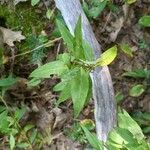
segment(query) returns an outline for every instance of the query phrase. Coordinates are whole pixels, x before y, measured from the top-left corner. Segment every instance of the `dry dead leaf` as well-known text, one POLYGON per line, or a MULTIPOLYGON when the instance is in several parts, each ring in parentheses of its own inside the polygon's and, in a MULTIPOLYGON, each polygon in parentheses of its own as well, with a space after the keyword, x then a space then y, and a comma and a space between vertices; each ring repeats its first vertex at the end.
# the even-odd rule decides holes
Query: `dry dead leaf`
POLYGON ((67 115, 66 114, 62 112, 62 110, 58 108, 54 108, 52 111, 55 115, 56 116, 55 121, 53 127, 53 129, 58 128, 60 129, 64 124, 65 123, 67 119, 67 115))
POLYGON ((114 31, 110 33, 110 40, 113 42, 116 40, 118 35, 120 31, 123 26, 124 21, 124 17, 120 17, 120 18, 116 20, 117 21, 113 23, 113 25, 114 31))
POLYGON ((14 46, 14 43, 12 43, 16 41, 20 42, 20 41, 25 39, 25 35, 24 37, 21 33, 21 31, 13 31, 9 29, 3 28, 5 27, 0 27, 0 29, 3 35, 3 43, 5 43, 10 46, 12 46, 10 47, 14 46))

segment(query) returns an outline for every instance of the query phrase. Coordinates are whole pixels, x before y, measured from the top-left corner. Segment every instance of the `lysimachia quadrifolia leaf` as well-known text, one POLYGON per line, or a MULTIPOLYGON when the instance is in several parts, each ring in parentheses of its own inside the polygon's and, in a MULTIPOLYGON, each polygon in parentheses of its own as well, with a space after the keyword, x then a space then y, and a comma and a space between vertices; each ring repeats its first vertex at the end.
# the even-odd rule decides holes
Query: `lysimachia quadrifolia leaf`
POLYGON ((106 66, 110 64, 115 58, 117 55, 117 46, 114 46, 108 49, 108 50, 101 54, 100 59, 99 57, 96 61, 96 66, 106 66))
POLYGON ((80 68, 80 72, 78 74, 71 82, 71 95, 73 102, 74 113, 75 117, 78 117, 79 114, 83 108, 87 99, 87 97, 89 89, 89 76, 88 72, 87 72, 82 68, 80 68))
POLYGON ((57 25, 59 29, 59 30, 61 33, 62 37, 64 41, 67 45, 68 48, 71 52, 74 48, 74 38, 66 27, 61 21, 57 20, 57 25))
POLYGON ((85 57, 83 48, 82 44, 83 45, 82 29, 82 23, 81 16, 80 16, 77 22, 74 33, 75 37, 74 48, 74 55, 76 58, 85 60, 85 57))
POLYGON ((82 45, 84 50, 84 53, 86 60, 91 61, 95 60, 94 59, 93 49, 91 47, 88 42, 85 41, 84 40, 82 45))
POLYGON ((72 68, 74 69, 70 70, 62 75, 61 77, 62 81, 56 85, 53 89, 55 91, 61 91, 59 99, 57 103, 58 105, 63 102, 70 98, 71 96, 71 84, 73 79, 79 74, 80 68, 76 67, 77 68, 72 68))
POLYGON ((51 77, 49 76, 53 74, 60 75, 64 73, 64 72, 68 70, 68 68, 66 64, 63 62, 58 60, 56 61, 50 62, 42 66, 41 66, 33 71, 30 75, 30 77, 39 78, 48 78, 51 77))

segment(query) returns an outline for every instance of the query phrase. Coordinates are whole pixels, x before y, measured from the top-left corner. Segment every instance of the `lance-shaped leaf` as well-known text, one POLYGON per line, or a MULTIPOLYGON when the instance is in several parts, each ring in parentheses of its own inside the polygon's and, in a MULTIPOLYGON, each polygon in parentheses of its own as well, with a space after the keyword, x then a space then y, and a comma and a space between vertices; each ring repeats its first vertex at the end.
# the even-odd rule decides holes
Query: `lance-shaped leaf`
POLYGON ((97 135, 92 134, 85 126, 81 124, 81 126, 85 134, 87 139, 93 148, 97 150, 103 150, 103 146, 101 142, 100 142, 96 136, 97 135))
POLYGON ((110 64, 115 58, 117 55, 117 48, 118 47, 114 46, 112 47, 103 53, 102 53, 101 57, 96 60, 96 66, 106 66, 110 64))
POLYGON ((62 37, 64 41, 67 45, 69 50, 73 50, 74 45, 73 47, 74 39, 74 38, 63 23, 61 21, 57 20, 57 25, 59 29, 59 30, 61 33, 62 37))
POLYGON ((60 61, 55 61, 48 63, 40 67, 33 71, 30 75, 30 77, 39 78, 48 78, 51 76, 49 75, 55 74, 60 75, 64 72, 68 70, 68 68, 66 64, 64 62, 60 61))
POLYGON ((80 16, 77 22, 74 33, 75 37, 74 50, 74 56, 77 58, 81 59, 85 59, 84 50, 82 44, 83 46, 82 42, 83 44, 82 31, 82 23, 81 16, 80 16))
POLYGON ((89 87, 89 74, 82 68, 80 68, 80 71, 78 75, 73 79, 71 83, 72 83, 71 86, 71 94, 73 102, 74 113, 75 117, 78 117, 79 114, 83 108, 87 98, 89 87))

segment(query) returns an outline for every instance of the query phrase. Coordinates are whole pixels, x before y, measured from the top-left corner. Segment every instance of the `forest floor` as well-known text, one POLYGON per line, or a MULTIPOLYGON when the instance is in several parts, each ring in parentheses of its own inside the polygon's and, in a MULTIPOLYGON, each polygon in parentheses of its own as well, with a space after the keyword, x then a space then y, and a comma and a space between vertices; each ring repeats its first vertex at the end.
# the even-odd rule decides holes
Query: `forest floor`
MULTIPOLYGON (((90 119, 94 121, 94 110, 93 101, 90 102, 83 110, 78 119, 73 119, 73 112, 72 103, 69 101, 63 103, 58 107, 56 107, 56 102, 60 94, 53 91, 53 88, 59 80, 58 76, 53 76, 49 79, 43 80, 38 86, 32 87, 28 87, 27 85, 30 73, 39 65, 44 64, 55 59, 59 53, 63 52, 65 48, 62 40, 59 40, 60 34, 56 26, 55 19, 61 17, 54 3, 50 1, 42 1, 33 7, 30 2, 20 2, 16 5, 13 5, 11 1, 7 0, 0 0, 0 28, 3 27, 12 31, 22 31, 22 35, 18 37, 23 40, 19 43, 12 38, 9 40, 15 43, 14 44, 7 42, 3 44, 5 50, 3 53, 3 64, 0 70, 0 78, 8 77, 11 73, 15 77, 17 77, 17 82, 6 91, 4 98, 8 106, 14 111, 18 108, 26 107, 26 111, 25 113, 19 122, 22 128, 28 124, 32 124, 36 130, 40 133, 37 139, 37 143, 33 147, 34 150, 38 149, 38 139, 39 138, 44 137, 42 148, 45 150, 51 150, 82 149, 86 142, 86 138, 76 131, 78 128, 77 122, 84 119, 90 119), (58 39, 54 44, 49 47, 43 47, 31 52, 34 49, 42 44, 46 41, 58 39), (48 13, 48 9, 54 12, 52 13, 48 13)), ((140 84, 145 85, 150 83, 147 79, 137 78, 132 78, 123 76, 123 73, 139 69, 144 69, 142 70, 150 69, 150 28, 143 28, 138 23, 139 19, 145 14, 150 15, 150 2, 143 0, 138 0, 137 2, 131 5, 127 5, 123 3, 117 2, 115 4, 119 10, 115 13, 106 8, 96 19, 91 19, 90 21, 97 39, 101 46, 102 51, 104 51, 115 44, 122 44, 126 43, 133 50, 133 57, 129 57, 120 51, 117 57, 113 63, 109 65, 110 72, 112 77, 115 93, 118 97, 118 105, 125 109, 138 120, 141 113, 150 112, 150 96, 149 92, 145 91, 138 97, 132 97, 129 93, 130 89, 135 85, 140 84)), ((9 149, 5 143, 7 141, 6 137, 0 134, 0 149, 9 149)), ((148 121, 142 126, 143 127, 147 126, 148 121)), ((8 34, 11 36, 12 34, 9 30, 8 34)), ((149 135, 150 131, 145 134, 149 135)), ((2 101, 0 105, 3 105, 2 101)))

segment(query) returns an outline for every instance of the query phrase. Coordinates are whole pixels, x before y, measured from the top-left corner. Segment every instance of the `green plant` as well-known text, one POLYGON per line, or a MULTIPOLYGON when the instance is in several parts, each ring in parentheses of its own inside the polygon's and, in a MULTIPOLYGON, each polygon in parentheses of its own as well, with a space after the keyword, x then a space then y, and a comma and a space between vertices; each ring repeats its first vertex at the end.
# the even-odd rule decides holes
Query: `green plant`
POLYGON ((144 93, 145 92, 149 93, 150 89, 150 70, 142 69, 138 69, 136 70, 127 72, 122 75, 128 77, 129 77, 137 79, 141 79, 142 80, 141 84, 134 85, 130 90, 129 92, 130 96, 137 97, 144 93))
POLYGON ((37 5, 40 1, 41 0, 31 0, 31 5, 33 6, 37 5))
POLYGON ((117 6, 116 6, 109 0, 102 0, 104 1, 96 0, 89 0, 85 2, 85 1, 82 2, 83 6, 82 4, 84 10, 86 14, 90 19, 93 18, 95 19, 96 18, 101 14, 103 10, 107 7, 112 11, 117 11, 117 6))
POLYGON ((141 126, 143 133, 148 135, 150 132, 150 112, 137 112, 132 115, 138 124, 141 126))
POLYGON ((91 95, 91 80, 89 75, 91 71, 95 69, 98 66, 104 66, 109 64, 113 61, 117 54, 117 47, 115 46, 109 49, 101 55, 102 56, 95 61, 94 62, 93 54, 92 50, 88 43, 84 41, 82 37, 81 22, 81 18, 80 16, 76 26, 74 34, 76 36, 72 36, 71 34, 62 22, 61 22, 57 20, 57 24, 62 36, 64 41, 68 48, 68 52, 58 55, 56 61, 50 62, 38 68, 31 73, 30 76, 31 78, 36 80, 51 77, 49 76, 54 74, 58 75, 61 79, 61 82, 57 84, 54 88, 54 91, 61 91, 60 96, 58 101, 57 104, 59 104, 65 101, 70 98, 72 98, 75 118, 76 117, 77 117, 83 108, 84 106, 88 101, 91 95))
MULTIPOLYGON (((83 130, 82 129, 82 128, 79 122, 75 122, 71 127, 71 128, 65 130, 66 135, 70 138, 75 141, 77 141, 83 144, 87 143, 87 139, 83 130)), ((83 122, 84 124, 87 128, 90 132, 91 131, 93 130, 95 126, 92 120, 88 119, 84 119, 86 120, 82 120, 82 124, 83 122)))
POLYGON ((118 127, 115 128, 109 133, 108 140, 105 142, 104 143, 97 139, 95 135, 90 132, 84 125, 81 121, 81 126, 91 146, 97 150, 103 150, 105 146, 108 150, 145 150, 150 149, 150 144, 149 142, 145 140, 144 134, 143 134, 141 129, 139 125, 135 122, 125 110, 119 110, 118 117, 118 127))
POLYGON ((150 15, 145 15, 141 17, 139 21, 139 24, 145 27, 150 27, 150 15))
POLYGON ((20 107, 22 108, 8 106, 5 100, 5 94, 7 90, 17 82, 17 78, 12 78, 14 77, 10 76, 9 77, 1 79, 0 82, 0 122, 0 136, 2 136, 6 137, 5 144, 10 146, 10 149, 12 150, 16 148, 26 149, 28 148, 33 149, 34 144, 41 144, 39 143, 43 142, 41 136, 39 139, 39 134, 34 126, 35 125, 27 124, 25 126, 21 126, 20 123, 21 119, 22 119, 26 112, 26 107, 24 106, 20 107))

